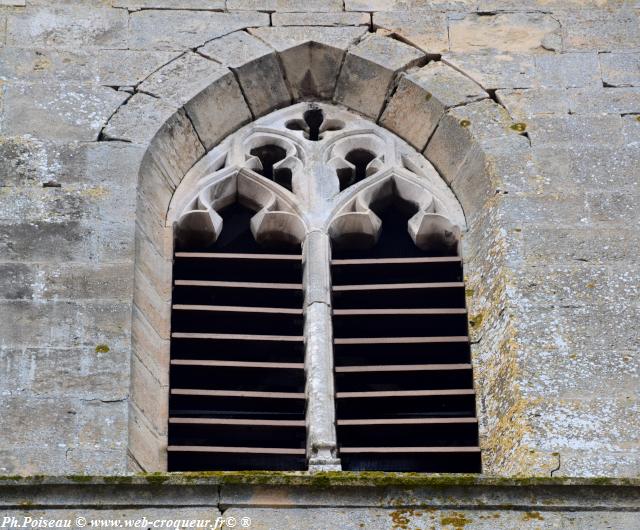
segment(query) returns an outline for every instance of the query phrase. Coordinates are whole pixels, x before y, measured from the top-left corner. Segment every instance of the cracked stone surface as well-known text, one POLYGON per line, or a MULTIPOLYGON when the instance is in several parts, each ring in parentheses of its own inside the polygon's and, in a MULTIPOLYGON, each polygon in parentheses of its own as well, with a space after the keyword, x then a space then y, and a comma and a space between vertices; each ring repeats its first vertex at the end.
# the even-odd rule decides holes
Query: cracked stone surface
MULTIPOLYGON (((167 303, 168 291, 148 288, 133 273, 152 279, 171 269, 160 251, 164 245, 161 206, 190 167, 225 136, 257 116, 301 99, 334 100, 373 118, 422 149, 449 182, 465 208, 469 230, 463 237, 485 472, 506 476, 633 477, 640 473, 638 294, 640 115, 640 28, 637 2, 590 0, 292 0, 122 0, 104 1, 0 0, 0 422, 4 435, 0 450, 0 474, 125 473, 128 445, 141 444, 154 461, 153 425, 144 424, 143 412, 163 407, 163 366, 168 356, 165 322, 161 318, 131 325, 133 290, 141 291, 150 315, 167 303), (135 385, 136 408, 131 405, 130 370, 133 362, 144 365, 148 378, 135 385), (128 434, 128 417, 152 433, 145 439, 128 434), (486 171, 492 177, 479 185, 472 176, 486 171)), ((547 526, 636 528, 617 513, 599 514, 581 511, 572 522, 544 512, 547 526)), ((382 508, 333 519, 335 527, 384 526, 392 512, 382 508)), ((327 526, 325 518, 287 511, 297 527, 327 526)), ((256 528, 276 526, 279 510, 255 509, 256 528)), ((504 515, 504 528, 544 524, 515 512, 504 515)), ((474 519, 466 528, 497 528, 496 520, 447 513, 441 517, 474 519)), ((407 518, 418 527, 447 523, 426 513, 407 518)))

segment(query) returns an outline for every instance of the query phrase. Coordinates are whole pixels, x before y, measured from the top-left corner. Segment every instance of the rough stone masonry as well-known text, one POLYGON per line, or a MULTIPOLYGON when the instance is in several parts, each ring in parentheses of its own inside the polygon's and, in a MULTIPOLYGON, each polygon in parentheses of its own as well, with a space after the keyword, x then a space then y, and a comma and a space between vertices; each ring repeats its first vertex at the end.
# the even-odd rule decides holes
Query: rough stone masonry
MULTIPOLYGON (((0 475, 123 475, 133 469, 128 460, 137 180, 130 169, 143 153, 138 138, 145 138, 163 107, 168 117, 184 103, 179 96, 205 79, 240 85, 251 104, 242 108, 221 103, 216 112, 228 122, 200 139, 208 150, 241 124, 272 109, 312 96, 337 100, 404 137, 426 155, 440 171, 450 171, 451 152, 461 141, 459 122, 473 125, 465 133, 481 138, 496 177, 488 191, 501 207, 481 212, 468 241, 497 240, 501 246, 468 245, 470 326, 476 348, 474 364, 485 397, 477 403, 488 454, 501 454, 490 461, 491 475, 633 481, 640 473, 639 235, 640 89, 640 2, 625 0, 0 0, 0 475), (149 119, 125 123, 118 119, 128 106, 149 119), (339 79, 360 79, 372 72, 374 80, 345 89, 339 79), (299 65, 310 56, 316 75, 311 84, 299 65), (278 65, 285 78, 265 79, 255 72, 271 72, 278 65), (504 340, 494 343, 497 328, 504 340)), ((446 513, 433 522, 413 513, 392 514, 393 499, 387 497, 373 508, 361 508, 354 520, 336 519, 335 526, 409 527, 430 523, 439 528, 489 528, 490 514, 446 513)), ((625 512, 589 525, 636 529, 637 492, 634 507, 611 499, 608 510, 625 512)), ((70 486, 48 484, 50 498, 69 499, 41 506, 55 511, 86 498, 70 486)), ((197 506, 246 506, 249 502, 239 493, 231 500, 205 499, 197 506)), ((324 503, 314 497, 301 505, 297 527, 310 527, 308 505, 324 503)), ((472 202, 479 191, 451 183, 463 204, 472 202)), ((519 525, 533 528, 538 516, 514 514, 519 525)), ((282 525, 268 508, 263 514, 265 528, 282 525)), ((7 494, 6 508, 18 509, 24 498, 7 494)), ((557 523, 580 529, 582 524, 557 515, 557 523)), ((421 504, 399 495, 408 511, 421 504)), ((205 154, 198 144, 192 156, 205 154)))

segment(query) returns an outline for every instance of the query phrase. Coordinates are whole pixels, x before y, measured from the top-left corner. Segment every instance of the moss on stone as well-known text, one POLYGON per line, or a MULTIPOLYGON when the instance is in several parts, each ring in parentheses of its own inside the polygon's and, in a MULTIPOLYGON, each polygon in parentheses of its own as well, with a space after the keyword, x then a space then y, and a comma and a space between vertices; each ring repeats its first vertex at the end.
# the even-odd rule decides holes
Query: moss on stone
MULTIPOLYGON (((76 483, 95 484, 139 484, 145 482, 152 485, 161 485, 167 482, 176 485, 187 485, 200 483, 225 485, 274 486, 296 486, 321 489, 336 487, 419 488, 448 488, 477 486, 481 487, 572 486, 596 487, 601 486, 619 486, 640 487, 640 479, 611 477, 579 478, 537 476, 533 477, 522 476, 502 477, 474 474, 436 474, 414 473, 372 472, 354 472, 340 471, 311 473, 307 472, 235 471, 143 473, 135 475, 95 476, 91 475, 70 475, 63 478, 76 483)), ((59 477, 39 475, 30 476, 6 475, 0 477, 0 483, 32 484, 45 482, 56 484, 59 477)))
POLYGON ((94 477, 90 475, 68 475, 66 478, 71 481, 78 483, 84 483, 93 482, 95 477, 94 477))
POLYGON ((170 479, 170 475, 165 473, 152 473, 143 475, 145 480, 150 484, 155 485, 161 485, 170 479))
POLYGON ((127 475, 129 476, 107 476, 103 477, 103 482, 106 484, 131 484, 133 481, 133 476, 127 475))
POLYGON ((98 344, 95 348, 95 352, 98 353, 107 353, 110 351, 110 347, 106 344, 98 344))

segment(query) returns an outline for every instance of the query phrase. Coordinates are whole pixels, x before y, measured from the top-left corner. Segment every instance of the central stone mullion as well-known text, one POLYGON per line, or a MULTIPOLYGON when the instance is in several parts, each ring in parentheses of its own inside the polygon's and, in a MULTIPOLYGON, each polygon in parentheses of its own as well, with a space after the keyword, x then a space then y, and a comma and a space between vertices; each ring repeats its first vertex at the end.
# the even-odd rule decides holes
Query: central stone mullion
POLYGON ((335 422, 335 407, 332 316, 331 307, 330 245, 329 234, 319 231, 313 231, 307 234, 303 247, 305 308, 305 360, 307 408, 306 413, 307 439, 307 455, 310 471, 340 470, 341 466, 337 451, 337 442, 335 422))

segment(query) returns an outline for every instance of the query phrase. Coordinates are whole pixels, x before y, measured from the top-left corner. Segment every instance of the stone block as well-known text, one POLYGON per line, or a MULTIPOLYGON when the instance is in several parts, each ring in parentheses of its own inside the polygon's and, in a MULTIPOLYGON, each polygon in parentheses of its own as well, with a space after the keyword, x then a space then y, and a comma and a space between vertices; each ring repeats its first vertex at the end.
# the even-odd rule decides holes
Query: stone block
POLYGON ((5 86, 4 101, 4 116, 0 126, 0 133, 11 136, 16 135, 30 135, 37 138, 73 141, 94 141, 109 118, 130 95, 105 87, 70 84, 57 85, 16 83, 5 86))
POLYGON ((636 399, 640 398, 640 372, 637 352, 626 351, 603 351, 572 345, 569 351, 558 350, 557 344, 564 342, 559 333, 556 340, 543 348, 534 350, 523 349, 523 355, 527 359, 521 368, 521 377, 527 381, 524 389, 528 396, 543 398, 574 399, 587 399, 605 396, 624 399, 629 398, 636 399), (611 381, 617 381, 614 386, 611 381))
POLYGON ((528 159, 529 144, 526 138, 517 134, 513 134, 499 138, 495 145, 486 145, 481 149, 479 144, 474 145, 458 168, 450 186, 463 206, 468 224, 473 223, 486 206, 486 201, 498 193, 507 193, 506 189, 509 185, 514 173, 525 172, 528 159))
POLYGON ((602 87, 602 82, 600 76, 600 71, 597 53, 563 53, 561 54, 544 54, 535 56, 537 85, 541 87, 552 88, 595 87, 602 87))
POLYGON ((97 50, 90 61, 95 61, 96 78, 101 84, 111 86, 137 86, 150 75, 164 65, 175 59, 179 55, 175 52, 123 50, 97 50))
POLYGON ((468 76, 486 90, 493 90, 503 88, 520 89, 534 87, 537 83, 535 60, 533 56, 525 54, 488 54, 460 53, 447 53, 442 56, 442 61, 468 76))
POLYGON ((502 213, 506 222, 513 223, 509 226, 520 228, 529 224, 538 224, 546 226, 555 226, 561 223, 567 226, 579 227, 589 223, 584 194, 576 192, 573 188, 562 194, 555 193, 545 194, 516 194, 510 195, 509 199, 504 201, 502 213))
POLYGON ((586 193, 586 207, 588 211, 588 218, 591 222, 598 223, 614 223, 625 226, 637 224, 640 220, 640 213, 637 206, 640 197, 636 190, 632 193, 625 191, 591 191, 586 193))
POLYGON ((269 17, 268 13, 248 12, 198 12, 196 17, 195 12, 170 10, 143 10, 131 14, 129 26, 129 48, 143 50, 182 50, 198 48, 209 41, 235 31, 251 27, 269 26, 269 17))
POLYGON ((371 22, 371 16, 367 13, 343 12, 276 12, 272 14, 272 22, 273 26, 313 26, 334 27, 357 26, 369 26, 371 22))
POLYGON ((144 275, 148 278, 150 282, 163 297, 167 297, 171 295, 172 285, 171 279, 173 262, 170 254, 167 255, 163 254, 164 250, 157 247, 146 235, 142 230, 138 229, 135 236, 136 256, 136 265, 144 275))
POLYGON ((611 114, 630 114, 635 113, 640 114, 640 87, 606 88, 601 88, 573 89, 569 89, 568 95, 570 110, 571 114, 590 114, 594 115, 611 114))
POLYGON ((635 323, 640 316, 640 311, 632 304, 626 303, 613 306, 593 306, 562 309, 559 313, 559 321, 575 344, 588 344, 595 349, 618 351, 632 350, 637 351, 640 344, 640 340, 636 332, 635 323))
POLYGON ((139 91, 151 94, 176 107, 183 107, 198 135, 207 150, 212 148, 230 133, 251 119, 251 115, 237 82, 231 71, 208 59, 193 53, 187 53, 167 65, 146 79, 139 87, 139 91))
POLYGON ((558 18, 562 24, 563 30, 563 49, 567 51, 584 51, 593 50, 601 52, 609 51, 614 52, 627 50, 632 51, 640 48, 640 32, 636 31, 640 24, 640 19, 636 10, 628 9, 619 9, 615 10, 605 9, 580 9, 570 10, 558 12, 558 18))
POLYGON ((225 9, 225 0, 113 0, 112 6, 118 8, 125 8, 131 11, 143 9, 149 9, 204 10, 210 10, 221 11, 225 9))
MULTIPOLYGON (((622 303, 622 301, 636 299, 640 293, 640 286, 631 281, 634 264, 622 262, 610 265, 603 263, 579 262, 551 262, 544 259, 536 261, 528 260, 512 273, 514 285, 518 288, 518 295, 526 299, 527 304, 543 307, 548 305, 561 306, 586 306, 622 303)), ((536 229, 527 229, 531 232, 536 229)))
POLYGON ((136 268, 134 283, 134 302, 135 306, 144 316, 159 336, 163 339, 170 339, 171 298, 164 297, 158 293, 148 279, 136 268))
POLYGON ((541 148, 535 147, 532 150, 533 161, 540 176, 540 181, 537 188, 552 193, 560 193, 572 188, 578 188, 582 190, 618 190, 627 189, 632 192, 637 186, 637 168, 640 161, 640 152, 634 147, 583 146, 571 144, 559 146, 548 145, 541 148))
POLYGON ((170 340, 161 338, 149 323, 139 309, 134 307, 133 311, 132 326, 132 344, 134 353, 147 368, 152 375, 163 385, 168 385, 170 340))
POLYGON ((5 261, 42 261, 46 260, 73 261, 77 260, 98 263, 103 260, 126 259, 133 256, 133 231, 130 220, 111 220, 100 225, 100 230, 96 230, 96 219, 45 219, 40 220, 10 221, 0 221, 0 253, 5 261))
POLYGON ((129 439, 128 448, 130 453, 138 465, 146 472, 166 471, 167 467, 167 440, 166 436, 161 436, 156 433, 151 426, 148 419, 132 404, 129 405, 129 439))
POLYGON ((437 55, 449 51, 449 40, 447 18, 446 13, 430 10, 421 11, 413 10, 392 12, 385 11, 373 13, 373 28, 382 29, 399 36, 401 40, 418 48, 429 55, 437 55))
POLYGON ((477 0, 345 0, 345 7, 346 11, 365 11, 369 12, 386 11, 410 11, 416 9, 428 9, 444 11, 472 11, 476 9, 477 0))
POLYGON ((134 354, 131 361, 131 401, 140 412, 148 421, 154 432, 161 436, 167 436, 169 409, 169 392, 168 379, 169 365, 165 366, 166 373, 163 378, 165 383, 160 382, 138 358, 134 354))
POLYGON ((531 429, 526 441, 539 449, 560 452, 564 449, 597 451, 599 450, 624 452, 638 447, 640 430, 635 420, 640 407, 637 400, 601 398, 597 399, 583 400, 552 400, 535 403, 530 403, 525 412, 531 429))
MULTIPOLYGON (((254 117, 258 117, 285 106, 291 103, 291 98, 275 51, 259 39, 245 32, 237 32, 212 41, 197 51, 201 54, 207 56, 233 70, 242 89, 242 93, 254 117)), ((221 110, 227 118, 229 109, 223 107, 221 110)), ((243 121, 247 118, 244 113, 237 117, 243 121)))
POLYGON ((484 50, 495 50, 503 52, 522 53, 545 53, 551 50, 559 50, 561 46, 561 28, 559 22, 551 15, 540 13, 503 13, 487 16, 472 14, 452 18, 449 23, 450 51, 455 52, 478 52, 484 50))
POLYGON ((533 116, 555 114, 569 114, 570 103, 567 91, 563 89, 536 89, 512 90, 500 90, 496 91, 496 95, 500 103, 507 109, 514 120, 525 124, 528 119, 533 116))
POLYGON ((126 223, 127 218, 134 209, 134 197, 126 186, 111 188, 100 186, 82 188, 68 187, 12 187, 5 189, 3 205, 0 211, 0 219, 7 221, 12 220, 16 222, 49 220, 64 221, 82 220, 93 221, 97 230, 109 222, 100 219, 100 213, 107 207, 111 208, 110 212, 114 220, 126 223))
POLYGON ((343 5, 341 0, 227 0, 227 9, 232 10, 248 10, 265 11, 288 12, 320 12, 343 11, 343 5))
POLYGON ((528 12, 537 11, 549 13, 571 9, 587 9, 597 7, 601 7, 604 5, 601 0, 543 0, 543 3, 539 0, 478 0, 477 10, 481 12, 498 11, 524 11, 528 12))
POLYGON ((579 144, 583 146, 599 146, 606 145, 610 147, 621 146, 623 142, 622 119, 618 116, 609 115, 605 116, 590 116, 568 115, 566 116, 539 116, 531 118, 528 123, 527 129, 533 148, 540 148, 552 145, 558 147, 579 144))
POLYGON ((98 265, 79 262, 71 263, 8 263, 0 263, 0 299, 47 300, 77 300, 82 299, 127 301, 131 298, 132 288, 132 268, 129 262, 103 262, 98 265))
POLYGON ((129 349, 122 350, 118 348, 107 352, 102 348, 87 347, 83 348, 63 348, 29 347, 27 348, 0 348, 0 366, 3 376, 0 386, 0 394, 16 396, 35 396, 39 398, 55 398, 69 396, 84 400, 118 401, 127 398, 129 390, 129 363, 130 353, 129 349))
POLYGON ((640 135, 640 115, 628 115, 622 117, 622 137, 623 145, 632 148, 637 148, 640 135))
POLYGON ((0 304, 0 314, 3 324, 3 345, 7 347, 38 347, 44 344, 51 348, 95 347, 106 344, 110 349, 124 349, 130 338, 130 304, 112 301, 82 301, 78 302, 56 301, 5 301, 0 304))
POLYGON ((7 15, 6 45, 21 47, 81 48, 89 46, 117 49, 127 49, 127 29, 128 21, 127 12, 123 10, 72 5, 57 7, 29 7, 24 10, 7 15))
POLYGON ((0 6, 11 6, 22 7, 26 6, 26 0, 0 0, 0 6))
POLYGON ((251 33, 273 47, 278 53, 294 100, 309 97, 316 97, 320 99, 329 99, 333 97, 336 80, 342 64, 345 52, 350 45, 367 33, 366 28, 357 27, 337 28, 327 28, 298 26, 296 27, 267 27, 250 30, 251 33))
POLYGON ((521 227, 522 249, 523 254, 536 261, 576 261, 600 263, 613 263, 630 259, 628 248, 640 248, 640 236, 631 228, 586 226, 582 227, 536 227, 531 231, 521 227))
POLYGON ((637 53, 617 53, 602 53, 598 55, 599 60, 602 73, 602 80, 605 86, 640 86, 640 58, 637 53))
POLYGON ((424 153, 449 184, 456 178, 459 169, 463 162, 475 147, 479 156, 478 147, 484 144, 498 146, 502 138, 514 133, 509 128, 511 120, 505 109, 490 100, 484 100, 463 106, 450 109, 441 120, 424 153))
POLYGON ((503 138, 503 145, 487 147, 483 150, 486 171, 490 181, 492 193, 508 194, 518 192, 534 191, 537 180, 536 169, 532 161, 530 145, 526 138, 517 134, 503 138))
MULTIPOLYGON (((58 82, 77 81, 88 82, 95 78, 95 70, 90 59, 92 54, 78 50, 51 49, 46 47, 30 48, 7 46, 0 48, 0 79, 14 81, 40 81, 44 80, 58 82)), ((115 53, 122 53, 120 49, 115 53)))
POLYGON ((414 72, 402 76, 395 92, 385 109, 380 120, 381 125, 397 134, 420 151, 424 149, 428 140, 435 129, 440 119, 448 108, 487 98, 488 94, 467 77, 440 62, 434 62, 414 72))
MULTIPOLYGON (((634 477, 640 473, 640 452, 636 447, 631 450, 624 452, 581 450, 564 449, 560 451, 560 467, 554 476, 567 477, 585 476, 592 477, 604 476, 609 477, 634 477)), ((637 523, 632 520, 626 521, 622 518, 624 514, 619 513, 616 522, 600 523, 604 524, 614 524, 621 528, 632 528, 637 523)), ((585 521, 585 525, 590 526, 597 524, 594 519, 589 522, 585 521)))
POLYGON ((136 226, 135 230, 145 236, 159 253, 164 256, 171 256, 173 253, 173 242, 174 236, 172 227, 166 226, 164 216, 159 217, 155 208, 142 196, 138 197, 136 226))
POLYGON ((425 60, 425 56, 417 49, 392 39, 375 35, 371 35, 348 51, 336 86, 335 101, 376 120, 379 117, 394 80, 396 73, 416 65, 425 60))
POLYGON ((4 447, 0 449, 0 472, 4 475, 21 475, 25 476, 39 474, 49 474, 53 475, 67 469, 66 455, 69 451, 69 448, 63 447, 49 447, 46 451, 39 447, 35 448, 29 447, 14 447, 8 448, 4 447))
POLYGON ((19 47, 0 47, 0 78, 7 80, 37 82, 44 81, 56 83, 67 82, 98 83, 108 87, 135 86, 156 70, 176 57, 178 52, 118 50, 92 48, 80 49, 25 48, 19 47))
POLYGON ((44 141, 28 136, 0 137, 0 172, 3 176, 3 185, 7 187, 17 186, 32 187, 40 187, 48 183, 60 184, 63 189, 83 190, 112 189, 125 189, 129 192, 135 192, 137 176, 130 168, 142 159, 143 148, 123 142, 68 142, 44 141))
POLYGON ((68 448, 83 447, 93 449, 113 450, 124 449, 126 442, 126 401, 120 401, 103 403, 99 400, 84 401, 78 398, 66 397, 47 398, 31 397, 4 397, 0 398, 0 423, 3 433, 3 448, 38 448, 46 453, 48 447, 68 448), (14 425, 22 425, 22 429, 14 429, 14 425))

